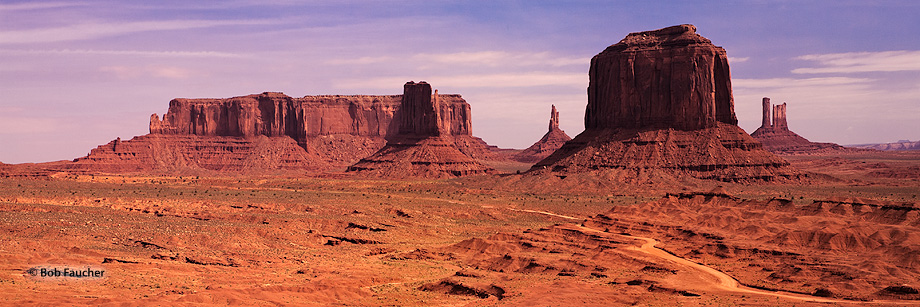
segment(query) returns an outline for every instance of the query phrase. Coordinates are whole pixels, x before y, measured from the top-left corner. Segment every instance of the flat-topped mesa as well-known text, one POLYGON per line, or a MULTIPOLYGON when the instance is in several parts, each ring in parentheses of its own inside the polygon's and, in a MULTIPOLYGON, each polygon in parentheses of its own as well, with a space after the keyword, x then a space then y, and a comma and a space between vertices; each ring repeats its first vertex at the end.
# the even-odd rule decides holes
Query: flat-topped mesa
POLYGON ((592 58, 589 74, 588 101, 585 117, 585 129, 637 128, 654 127, 687 130, 715 127, 717 122, 736 125, 737 121, 734 112, 728 61, 725 50, 712 44, 709 40, 697 34, 694 25, 679 25, 658 30, 633 33, 592 58))
MULTIPOLYGON (((161 119, 155 114, 151 115, 150 134, 169 134, 211 136, 231 136, 248 137, 261 135, 270 136, 289 136, 296 139, 328 135, 346 134, 371 137, 384 136, 398 132, 398 122, 391 122, 398 116, 403 95, 324 95, 293 98, 281 93, 266 93, 222 99, 189 99, 179 98, 171 100, 169 110, 161 119)), ((448 94, 436 97, 440 105, 441 131, 448 135, 471 136, 470 106, 460 95, 448 94)))
POLYGON ((429 104, 425 124, 410 115, 403 116, 402 104, 404 95, 322 95, 293 98, 282 93, 272 92, 220 99, 191 99, 177 98, 170 101, 168 112, 161 117, 156 114, 150 116, 150 134, 125 141, 116 141, 93 150, 86 157, 75 159, 74 167, 89 171, 120 172, 163 170, 237 170, 244 171, 264 169, 339 169, 353 164, 384 147, 387 137, 399 134, 400 125, 424 135, 438 135, 463 154, 477 159, 496 160, 504 158, 493 152, 493 147, 471 134, 471 117, 470 106, 460 95, 431 93, 429 88, 414 92, 410 90, 408 100, 436 102, 436 106, 429 104), (425 127, 418 131, 413 126, 425 127))
POLYGON ((530 168, 533 172, 577 173, 610 172, 599 175, 605 178, 651 176, 649 172, 661 175, 659 179, 691 177, 728 181, 770 180, 800 177, 800 173, 790 167, 788 162, 766 151, 750 136, 737 126, 726 51, 699 35, 693 25, 679 25, 658 30, 633 33, 592 58, 589 74, 588 99, 585 115, 585 131, 530 168))

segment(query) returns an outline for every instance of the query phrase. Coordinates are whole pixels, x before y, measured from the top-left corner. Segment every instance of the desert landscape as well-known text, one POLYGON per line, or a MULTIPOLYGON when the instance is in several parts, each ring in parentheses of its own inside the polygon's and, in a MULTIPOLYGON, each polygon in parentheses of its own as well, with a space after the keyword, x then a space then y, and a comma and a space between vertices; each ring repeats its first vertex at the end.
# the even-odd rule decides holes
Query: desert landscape
POLYGON ((572 138, 559 128, 560 113, 550 104, 548 132, 527 149, 501 149, 472 135, 471 106, 460 94, 442 94, 426 81, 407 80, 400 95, 325 95, 294 98, 275 91, 223 99, 173 99, 164 115, 151 115, 148 134, 109 142, 72 161, 0 164, 0 303, 4 305, 156 305, 561 306, 883 306, 920 305, 920 151, 846 147, 831 143, 814 143, 790 130, 785 103, 777 106, 763 98, 763 125, 751 136, 738 126, 727 52, 696 32, 696 26, 686 24, 630 34, 591 58, 584 131, 572 138), (55 270, 98 272, 91 276, 43 276, 55 270))
POLYGON ((920 86, 920 4, 908 1, 266 1, 260 0, 135 2, 104 0, 58 1, 3 0, 0 11, 0 306, 920 306, 920 86))

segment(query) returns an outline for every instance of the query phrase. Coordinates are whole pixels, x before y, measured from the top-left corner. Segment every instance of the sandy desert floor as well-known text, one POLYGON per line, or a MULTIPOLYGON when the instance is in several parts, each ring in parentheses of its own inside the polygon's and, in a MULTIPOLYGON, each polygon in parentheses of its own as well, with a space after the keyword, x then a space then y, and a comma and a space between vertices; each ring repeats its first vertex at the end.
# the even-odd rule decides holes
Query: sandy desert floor
POLYGON ((338 174, 310 175, 289 173, 276 176, 168 176, 55 174, 47 177, 0 177, 0 305, 225 305, 542 305, 737 306, 920 305, 920 221, 920 154, 879 152, 829 156, 786 156, 787 161, 809 174, 808 182, 748 184, 690 181, 664 185, 609 183, 556 190, 539 185, 539 179, 518 179, 518 175, 480 176, 446 180, 382 180, 338 174), (34 278, 26 270, 38 267, 88 267, 105 271, 103 278, 34 278))

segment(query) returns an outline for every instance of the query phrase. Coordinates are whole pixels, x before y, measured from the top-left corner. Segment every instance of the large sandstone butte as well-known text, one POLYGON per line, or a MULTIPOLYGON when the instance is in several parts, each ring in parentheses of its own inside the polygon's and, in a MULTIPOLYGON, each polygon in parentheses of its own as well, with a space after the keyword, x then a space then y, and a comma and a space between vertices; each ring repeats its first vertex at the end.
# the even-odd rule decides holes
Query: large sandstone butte
POLYGON ((772 105, 769 97, 764 97, 762 101, 763 108, 762 125, 750 135, 762 144, 765 149, 771 152, 779 154, 800 154, 815 153, 838 150, 847 150, 843 147, 833 143, 820 143, 812 142, 789 130, 786 115, 786 103, 776 105, 772 105))
POLYGON ((800 176, 786 161, 764 150, 761 145, 739 128, 735 116, 728 61, 725 50, 712 44, 709 40, 697 34, 694 25, 680 25, 653 31, 633 33, 592 58, 589 74, 588 101, 585 116, 585 130, 554 153, 534 166, 533 171, 547 170, 558 173, 616 169, 631 172, 657 170, 680 177, 686 175, 698 178, 729 181, 768 180, 800 176))
POLYGON ((513 156, 513 159, 521 162, 534 163, 539 161, 547 157, 562 146, 566 142, 572 138, 559 128, 559 114, 554 105, 551 108, 551 115, 548 132, 538 141, 529 147, 513 156))
POLYGON ((461 152, 449 138, 450 133, 449 128, 438 114, 441 104, 436 95, 431 95, 431 86, 424 81, 417 83, 410 81, 405 84, 401 104, 402 115, 399 120, 398 134, 387 136, 387 145, 372 155, 349 167, 348 171, 365 173, 385 177, 445 177, 489 173, 494 171, 461 152))
MULTIPOLYGON (((387 136, 398 134, 400 118, 404 117, 400 107, 403 95, 326 95, 295 98, 280 93, 267 92, 260 94, 222 99, 173 99, 166 114, 161 119, 156 113, 150 116, 150 134, 123 141, 119 139, 93 149, 86 157, 75 159, 74 164, 64 168, 108 172, 123 172, 161 170, 186 170, 247 171, 263 169, 298 169, 311 170, 344 168, 374 153, 385 145, 387 136)), ((459 94, 435 95, 433 99, 439 102, 436 116, 445 141, 451 143, 465 154, 478 159, 496 159, 492 147, 471 134, 470 106, 459 94)))

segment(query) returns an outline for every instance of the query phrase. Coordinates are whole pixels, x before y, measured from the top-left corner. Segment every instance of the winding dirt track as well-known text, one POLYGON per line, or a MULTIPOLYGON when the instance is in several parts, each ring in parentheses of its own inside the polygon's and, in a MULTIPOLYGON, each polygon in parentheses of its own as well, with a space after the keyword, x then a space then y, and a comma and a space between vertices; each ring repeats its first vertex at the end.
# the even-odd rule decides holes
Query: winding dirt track
MULTIPOLYGON (((600 233, 641 240, 647 242, 639 247, 631 246, 626 249, 642 252, 675 263, 697 272, 703 281, 710 283, 709 287, 723 291, 736 293, 762 295, 810 302, 852 304, 885 304, 908 305, 920 305, 920 302, 910 301, 880 300, 862 302, 858 301, 824 298, 779 291, 774 291, 752 288, 741 285, 736 279, 727 274, 715 269, 672 254, 662 249, 655 247, 659 242, 651 238, 611 233, 578 225, 577 227, 583 231, 600 233)), ((548 212, 531 210, 509 209, 515 211, 528 212, 563 218, 571 220, 582 220, 578 218, 548 212)))

